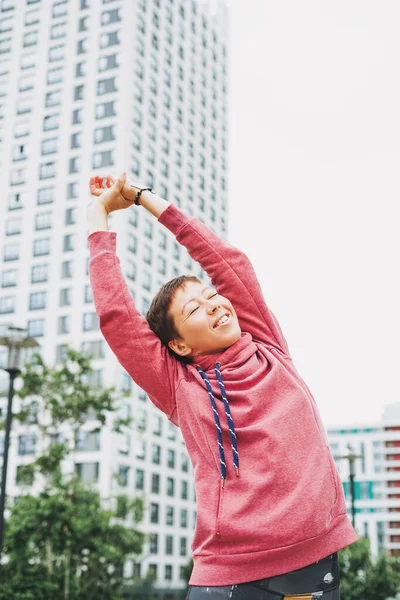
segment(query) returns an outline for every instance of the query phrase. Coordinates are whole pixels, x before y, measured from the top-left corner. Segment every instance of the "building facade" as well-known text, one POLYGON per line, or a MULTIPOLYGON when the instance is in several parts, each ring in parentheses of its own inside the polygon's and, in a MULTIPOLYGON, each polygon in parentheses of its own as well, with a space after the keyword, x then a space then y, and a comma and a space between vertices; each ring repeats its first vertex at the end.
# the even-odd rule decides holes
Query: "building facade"
POLYGON ((355 424, 348 426, 330 427, 327 432, 330 447, 343 482, 349 513, 351 515, 351 495, 349 479, 349 462, 344 458, 349 452, 349 445, 356 456, 361 456, 355 460, 354 496, 355 510, 355 524, 358 535, 368 537, 371 542, 371 552, 376 557, 380 551, 384 549, 393 555, 400 553, 400 405, 393 404, 385 406, 382 421, 370 424, 355 424))
MULTIPOLYGON (((227 9, 222 0, 0 0, 0 169, 3 188, 0 207, 3 216, 0 234, 0 331, 11 324, 28 328, 28 334, 39 340, 43 357, 50 365, 63 359, 68 345, 93 355, 93 385, 116 385, 121 394, 119 414, 135 418, 131 432, 119 436, 107 428, 95 435, 82 430, 77 469, 85 481, 97 483, 105 499, 119 493, 144 496, 146 509, 142 530, 151 535, 143 555, 132 567, 138 576, 153 571, 160 587, 182 587, 182 567, 188 562, 195 519, 195 498, 190 464, 180 432, 149 401, 112 356, 100 332, 89 283, 86 208, 90 198, 88 183, 90 175, 125 171, 206 223, 224 237, 227 229, 227 142, 228 126, 227 9)), ((183 273, 205 276, 169 233, 139 207, 110 215, 110 229, 117 231, 117 250, 130 290, 140 311, 145 314, 154 294, 165 281, 183 273)), ((18 468, 37 454, 38 436, 34 424, 13 427, 7 487, 9 496, 19 495, 18 468)), ((3 371, 0 380, 0 408, 4 414, 6 404, 7 376, 3 371)), ((5 353, 0 350, 0 361, 5 361, 5 353)))

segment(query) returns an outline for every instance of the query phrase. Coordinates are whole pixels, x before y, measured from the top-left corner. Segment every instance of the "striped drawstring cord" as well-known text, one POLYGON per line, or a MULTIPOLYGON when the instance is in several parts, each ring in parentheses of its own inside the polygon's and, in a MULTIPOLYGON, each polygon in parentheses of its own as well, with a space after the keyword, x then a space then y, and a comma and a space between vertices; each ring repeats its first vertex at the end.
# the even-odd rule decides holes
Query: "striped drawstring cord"
MULTIPOLYGON (((212 407, 213 410, 219 449, 221 479, 223 488, 226 478, 226 468, 225 457, 222 438, 222 432, 218 413, 215 400, 210 382, 205 372, 198 365, 196 368, 200 374, 205 383, 212 407)), ((225 408, 231 441, 234 468, 238 477, 239 475, 239 457, 237 447, 236 436, 233 419, 231 415, 230 407, 227 399, 226 392, 222 377, 220 370, 220 363, 216 363, 215 370, 225 408)))

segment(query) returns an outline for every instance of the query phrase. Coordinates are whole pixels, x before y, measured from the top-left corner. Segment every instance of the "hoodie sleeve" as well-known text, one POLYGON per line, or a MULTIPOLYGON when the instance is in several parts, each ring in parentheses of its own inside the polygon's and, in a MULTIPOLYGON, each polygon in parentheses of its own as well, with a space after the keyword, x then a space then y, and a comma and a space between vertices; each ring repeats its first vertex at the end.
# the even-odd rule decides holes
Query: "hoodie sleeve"
POLYGON ((103 335, 119 362, 136 383, 148 394, 152 402, 170 418, 177 425, 175 394, 176 385, 182 375, 183 366, 169 354, 167 350, 150 328, 146 320, 137 310, 121 270, 119 259, 116 255, 116 232, 97 231, 88 236, 90 254, 89 273, 96 311, 100 319, 100 327, 103 335))
POLYGON ((289 357, 288 346, 276 318, 267 306, 262 293, 261 288, 251 263, 245 254, 219 237, 197 219, 186 216, 180 209, 171 204, 159 217, 159 221, 176 236, 177 241, 187 249, 191 257, 197 261, 210 278, 216 290, 231 301, 237 314, 242 331, 250 333, 254 339, 276 347, 289 357))

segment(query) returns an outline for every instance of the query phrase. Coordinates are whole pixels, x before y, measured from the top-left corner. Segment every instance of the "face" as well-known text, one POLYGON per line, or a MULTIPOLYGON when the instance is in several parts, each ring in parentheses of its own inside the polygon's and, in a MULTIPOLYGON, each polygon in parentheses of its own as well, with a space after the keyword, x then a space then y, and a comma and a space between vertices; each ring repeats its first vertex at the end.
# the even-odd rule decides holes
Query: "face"
POLYGON ((169 346, 173 351, 182 356, 192 357, 221 352, 228 348, 240 338, 241 332, 236 313, 232 305, 228 299, 220 295, 211 287, 205 287, 203 283, 188 281, 185 285, 177 289, 171 304, 169 312, 173 319, 180 338, 169 342, 169 346))

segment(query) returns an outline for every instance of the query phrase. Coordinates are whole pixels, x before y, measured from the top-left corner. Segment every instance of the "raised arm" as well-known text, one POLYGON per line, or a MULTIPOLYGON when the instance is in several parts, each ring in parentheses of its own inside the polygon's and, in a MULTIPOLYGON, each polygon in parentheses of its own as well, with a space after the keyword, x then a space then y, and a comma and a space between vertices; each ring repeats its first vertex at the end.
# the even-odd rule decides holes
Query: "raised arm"
MULTIPOLYGON (((118 179, 109 191, 114 197, 96 198, 88 208, 88 225, 89 235, 88 239, 90 251, 89 274, 97 313, 100 318, 100 328, 108 344, 120 363, 139 386, 146 391, 155 405, 167 414, 168 418, 177 424, 175 396, 174 390, 183 373, 183 366, 170 355, 159 339, 151 330, 146 320, 137 310, 122 273, 119 260, 116 254, 116 233, 108 231, 108 211, 117 210, 115 194, 118 185, 123 185, 123 179, 118 179)), ((116 199, 123 203, 122 208, 127 208, 126 199, 116 199)))

